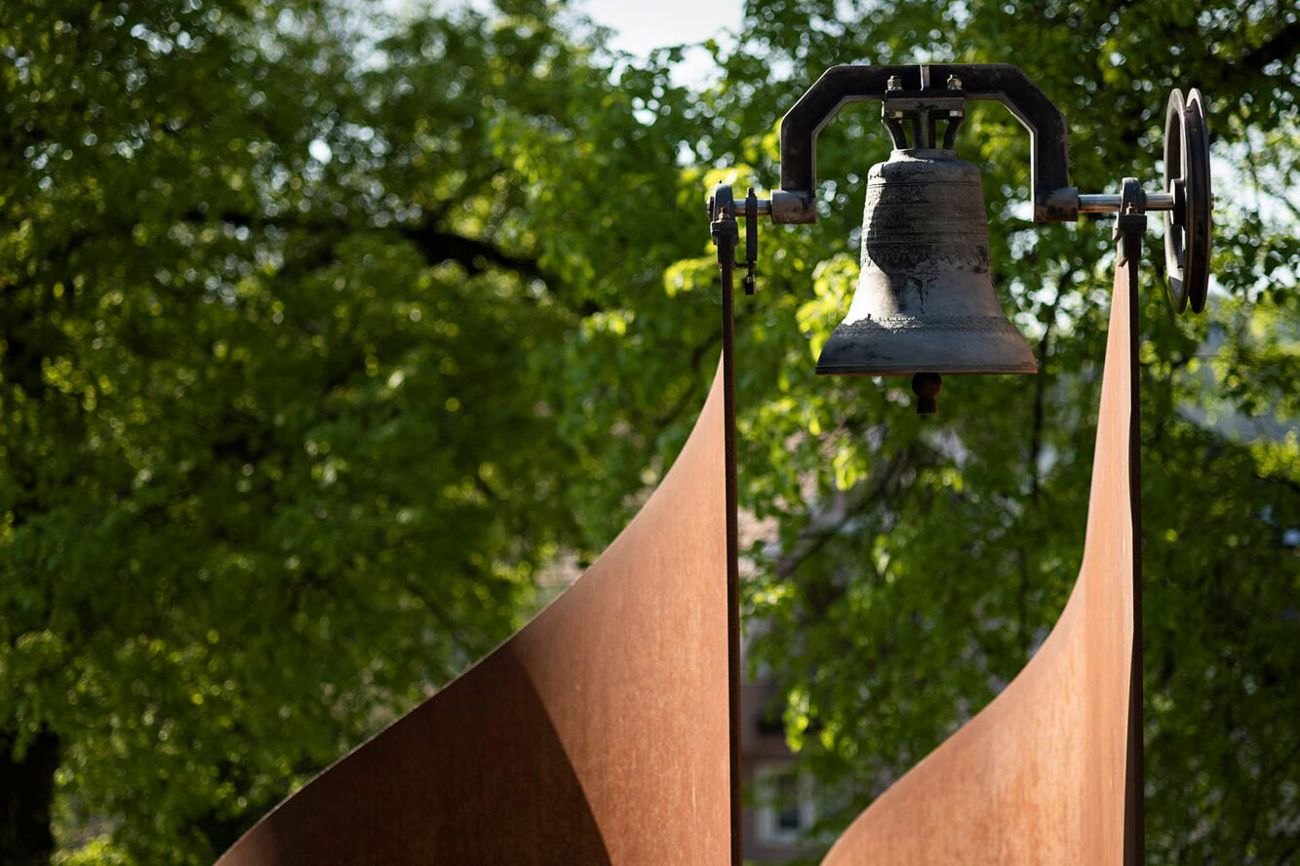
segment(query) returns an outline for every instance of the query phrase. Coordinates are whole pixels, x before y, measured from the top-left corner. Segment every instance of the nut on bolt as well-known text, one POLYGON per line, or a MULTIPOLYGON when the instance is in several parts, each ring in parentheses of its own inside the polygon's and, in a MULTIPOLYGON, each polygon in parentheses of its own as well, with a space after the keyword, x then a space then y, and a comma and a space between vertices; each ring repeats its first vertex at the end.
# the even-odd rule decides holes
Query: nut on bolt
POLYGON ((886 87, 888 91, 896 91, 902 89, 902 83, 900 77, 891 75, 888 79, 886 87))
POLYGON ((951 90, 960 90, 962 87, 962 81, 957 75, 950 75, 947 79, 947 87, 951 90))

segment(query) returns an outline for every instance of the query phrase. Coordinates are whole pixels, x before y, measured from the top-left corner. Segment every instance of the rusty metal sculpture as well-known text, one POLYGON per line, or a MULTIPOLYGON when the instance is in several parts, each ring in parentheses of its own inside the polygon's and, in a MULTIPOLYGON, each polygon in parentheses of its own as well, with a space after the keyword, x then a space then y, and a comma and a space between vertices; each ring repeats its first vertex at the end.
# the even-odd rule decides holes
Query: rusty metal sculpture
POLYGON ((666 478, 635 519, 578 581, 515 636, 435 696, 330 768, 258 823, 218 861, 219 866, 406 864, 682 864, 717 866, 731 857, 730 811, 728 621, 723 389, 719 375, 690 438, 666 478))
POLYGON ((1030 131, 1034 146, 1032 199, 1035 222, 1071 220, 1086 212, 1116 212, 1119 249, 1083 565, 1071 599, 1047 642, 1001 696, 883 795, 851 826, 823 861, 827 866, 951 864, 1137 866, 1142 862, 1142 715, 1136 268, 1147 211, 1165 211, 1173 307, 1203 309, 1210 242, 1208 145, 1200 94, 1171 96, 1166 125, 1166 185, 1151 194, 1126 177, 1120 195, 1081 195, 1067 183, 1064 117, 1021 71, 1009 65, 831 68, 793 107, 781 125, 782 187, 763 202, 752 192, 740 203, 724 185, 710 199, 709 216, 722 278, 723 360, 695 429, 673 468, 639 515, 582 578, 525 628, 452 684, 315 779, 256 825, 218 861, 218 866, 299 864, 482 863, 646 866, 740 864, 739 646, 733 270, 746 266, 745 293, 753 293, 759 216, 790 224, 814 221, 816 133, 845 102, 878 98, 898 151, 873 176, 863 234, 863 278, 848 317, 824 352, 818 372, 878 375, 912 374, 920 412, 934 413, 942 373, 1033 372, 1033 357, 998 308, 987 272, 987 239, 982 219, 943 233, 924 226, 951 210, 952 183, 964 187, 959 209, 978 209, 978 171, 951 150, 966 98, 1001 100, 1030 131), (744 260, 736 261, 740 217, 746 221, 744 260), (941 147, 935 147, 939 122, 948 124, 941 147), (911 123, 914 147, 908 149, 903 122, 911 123))

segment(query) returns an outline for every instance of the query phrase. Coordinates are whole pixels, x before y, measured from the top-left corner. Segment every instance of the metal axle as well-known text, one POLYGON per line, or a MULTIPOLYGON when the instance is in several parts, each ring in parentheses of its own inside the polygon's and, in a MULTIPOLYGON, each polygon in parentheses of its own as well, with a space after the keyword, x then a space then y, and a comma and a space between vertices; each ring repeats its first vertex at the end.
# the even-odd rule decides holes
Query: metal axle
MULTIPOLYGON (((1121 206, 1121 194, 1080 194, 1078 196, 1078 213, 1118 213, 1121 206)), ((1171 211, 1175 209, 1175 197, 1172 193, 1158 192, 1145 192, 1145 210, 1150 211, 1171 211)), ((756 204, 756 216, 765 217, 771 215, 771 200, 759 198, 756 204)), ((736 216, 742 218, 746 217, 745 210, 736 207, 736 216)))
MULTIPOLYGON (((1118 213, 1121 208, 1121 194, 1079 194, 1079 205, 1078 209, 1080 213, 1118 213)), ((1162 193, 1143 192, 1145 203, 1145 211, 1172 211, 1175 207, 1175 196, 1171 193, 1162 193)))

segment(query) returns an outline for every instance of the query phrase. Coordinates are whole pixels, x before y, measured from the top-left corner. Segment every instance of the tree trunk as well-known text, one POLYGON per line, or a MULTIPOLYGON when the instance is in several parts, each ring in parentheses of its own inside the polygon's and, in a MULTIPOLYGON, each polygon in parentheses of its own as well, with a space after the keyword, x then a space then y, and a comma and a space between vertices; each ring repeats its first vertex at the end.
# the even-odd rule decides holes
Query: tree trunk
POLYGON ((16 735, 9 731, 0 732, 0 866, 48 866, 53 850, 53 839, 51 827, 51 810, 54 787, 54 775, 59 763, 60 741, 57 735, 44 729, 28 744, 20 759, 15 757, 14 750, 16 735))

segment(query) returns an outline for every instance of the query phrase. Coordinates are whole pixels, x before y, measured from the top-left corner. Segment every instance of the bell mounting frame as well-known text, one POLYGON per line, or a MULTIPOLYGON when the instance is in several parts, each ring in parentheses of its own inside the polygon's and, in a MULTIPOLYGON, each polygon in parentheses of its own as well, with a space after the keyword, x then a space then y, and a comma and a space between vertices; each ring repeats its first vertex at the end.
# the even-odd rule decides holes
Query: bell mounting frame
POLYGON ((756 236, 751 227, 758 217, 767 216, 776 224, 807 224, 816 222, 816 141, 819 131, 848 103, 876 100, 883 103, 883 117, 897 148, 906 144, 901 120, 911 118, 915 145, 925 148, 935 147, 937 120, 946 119, 949 127, 941 147, 950 149, 967 100, 992 100, 1004 104, 1031 135, 1031 193, 1034 223, 1075 222, 1081 214, 1114 214, 1127 207, 1141 213, 1163 211, 1170 301, 1176 313, 1204 310, 1209 276, 1212 194, 1206 113, 1201 92, 1193 88, 1185 101, 1177 88, 1171 93, 1166 118, 1164 147, 1165 175, 1161 192, 1140 192, 1137 205, 1117 193, 1083 194, 1068 183, 1068 128, 1063 114, 1020 68, 1011 64, 916 64, 884 66, 846 65, 830 67, 783 116, 780 131, 780 187, 767 199, 756 199, 751 189, 745 206, 718 210, 747 220, 747 293, 752 293, 756 236))

